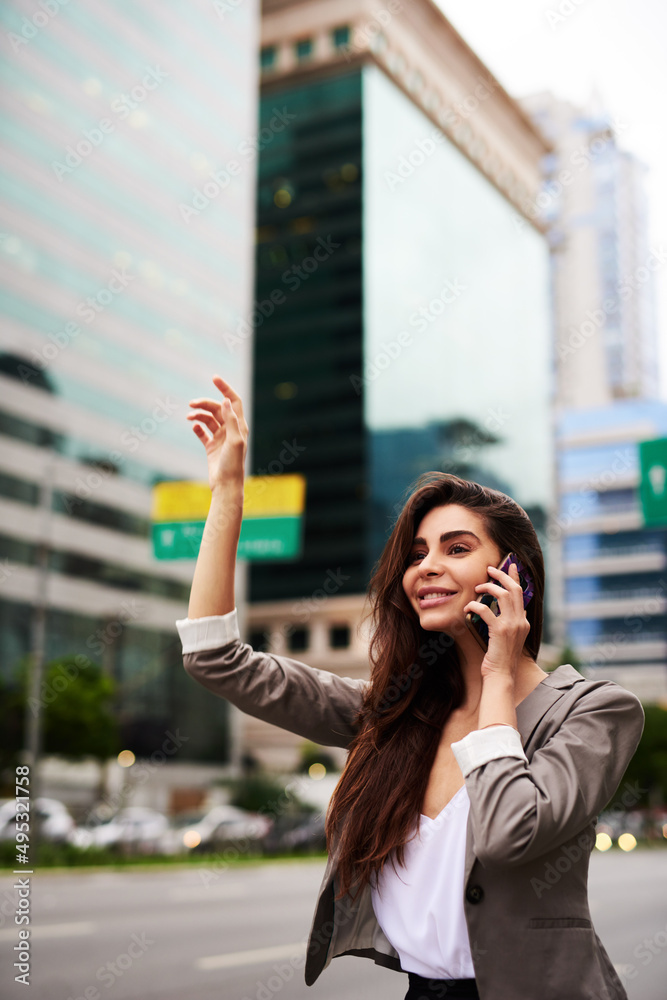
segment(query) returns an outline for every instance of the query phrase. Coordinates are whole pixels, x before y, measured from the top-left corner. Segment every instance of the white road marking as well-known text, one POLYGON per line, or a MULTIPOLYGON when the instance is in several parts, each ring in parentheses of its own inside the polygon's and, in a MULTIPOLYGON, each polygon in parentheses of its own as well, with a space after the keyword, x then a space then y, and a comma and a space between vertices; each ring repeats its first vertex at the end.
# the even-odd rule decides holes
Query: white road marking
POLYGON ((305 953, 306 944, 302 941, 290 944, 263 948, 202 958, 198 959, 195 963, 195 967, 204 970, 236 967, 246 965, 250 965, 282 959, 295 958, 305 953))
MULTIPOLYGON (((30 933, 30 939, 37 938, 45 939, 52 938, 81 936, 94 933, 96 928, 93 922, 79 922, 39 925, 31 921, 30 925, 20 925, 30 933)), ((0 930, 0 940, 18 940, 18 932, 21 928, 17 926, 9 929, 0 930)))

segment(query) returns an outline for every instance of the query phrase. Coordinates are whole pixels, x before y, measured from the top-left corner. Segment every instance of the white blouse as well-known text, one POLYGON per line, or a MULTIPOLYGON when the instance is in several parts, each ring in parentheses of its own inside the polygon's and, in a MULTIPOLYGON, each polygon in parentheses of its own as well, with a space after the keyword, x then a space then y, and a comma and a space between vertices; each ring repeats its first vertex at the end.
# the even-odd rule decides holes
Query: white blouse
POLYGON ((371 886, 373 908, 380 927, 399 955, 402 968, 427 978, 442 979, 458 979, 475 978, 464 908, 464 882, 466 831, 470 801, 464 784, 434 820, 421 814, 419 829, 405 845, 404 867, 387 862, 383 872, 371 886))

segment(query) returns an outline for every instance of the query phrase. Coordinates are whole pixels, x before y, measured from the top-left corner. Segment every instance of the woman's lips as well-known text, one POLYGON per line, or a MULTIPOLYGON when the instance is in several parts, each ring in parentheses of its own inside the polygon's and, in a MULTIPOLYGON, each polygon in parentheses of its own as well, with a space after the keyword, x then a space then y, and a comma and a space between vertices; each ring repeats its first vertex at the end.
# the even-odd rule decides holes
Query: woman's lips
POLYGON ((438 606, 446 603, 456 596, 456 592, 452 593, 446 594, 432 594, 425 597, 418 597, 419 606, 423 609, 438 606))

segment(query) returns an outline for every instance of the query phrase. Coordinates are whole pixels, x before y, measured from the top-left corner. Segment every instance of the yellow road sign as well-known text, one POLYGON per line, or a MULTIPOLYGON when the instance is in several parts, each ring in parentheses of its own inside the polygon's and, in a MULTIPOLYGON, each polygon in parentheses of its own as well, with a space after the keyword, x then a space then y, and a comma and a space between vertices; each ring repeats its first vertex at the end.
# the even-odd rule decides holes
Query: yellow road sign
MULTIPOLYGON (((297 474, 274 476, 248 476, 244 484, 244 518, 274 517, 284 515, 298 515, 303 513, 305 497, 305 478, 297 474)), ((205 521, 210 506, 211 494, 208 483, 188 481, 158 483, 153 487, 152 506, 152 520, 156 522, 195 521, 205 521)))

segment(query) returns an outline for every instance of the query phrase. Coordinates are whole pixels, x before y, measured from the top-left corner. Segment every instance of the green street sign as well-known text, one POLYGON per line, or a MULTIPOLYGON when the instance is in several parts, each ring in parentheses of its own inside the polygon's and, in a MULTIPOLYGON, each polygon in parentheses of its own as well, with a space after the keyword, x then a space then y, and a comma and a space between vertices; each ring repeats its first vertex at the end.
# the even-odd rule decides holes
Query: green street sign
MULTIPOLYGON (((251 518, 243 520, 237 553, 239 558, 255 561, 296 558, 301 552, 302 517, 292 516, 251 518)), ((166 560, 193 559, 197 557, 206 521, 174 521, 153 523, 152 528, 153 551, 156 558, 166 560)))
POLYGON ((648 526, 667 525, 667 437, 650 441, 639 442, 640 469, 641 475, 639 490, 644 522, 648 526))
MULTIPOLYGON (((253 561, 293 559, 301 555, 302 531, 302 516, 305 504, 305 478, 299 474, 269 476, 248 476, 244 480, 243 517, 237 554, 239 558, 253 561)), ((168 481, 158 483, 153 487, 152 519, 153 551, 155 558, 164 560, 193 559, 197 557, 211 501, 211 491, 208 483, 191 481, 168 481)))

